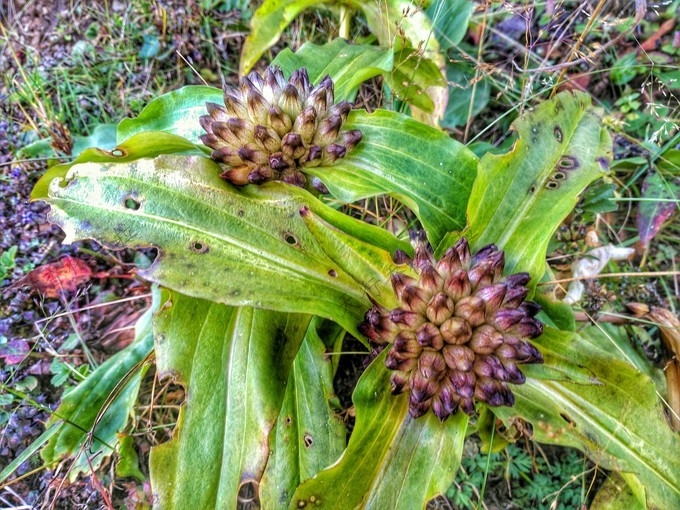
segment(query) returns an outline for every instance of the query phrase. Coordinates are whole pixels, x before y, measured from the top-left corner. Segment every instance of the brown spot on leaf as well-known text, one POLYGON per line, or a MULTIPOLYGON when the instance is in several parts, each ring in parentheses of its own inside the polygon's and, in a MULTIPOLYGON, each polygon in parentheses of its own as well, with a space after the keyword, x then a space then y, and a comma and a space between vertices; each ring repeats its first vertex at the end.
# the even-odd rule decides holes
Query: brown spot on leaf
POLYGON ((190 246, 191 251, 201 254, 205 253, 209 251, 209 246, 206 244, 199 241, 193 241, 190 246))
POLYGON ((579 168, 580 164, 577 158, 572 156, 566 155, 561 157, 557 164, 557 168, 564 170, 571 170, 579 168))
POLYGON ((557 142, 561 143, 563 140, 563 133, 560 127, 559 126, 555 126, 554 129, 554 135, 557 142))
POLYGON ((124 199, 124 204, 125 208, 132 210, 139 210, 141 206, 141 202, 134 198, 130 196, 129 196, 124 199))

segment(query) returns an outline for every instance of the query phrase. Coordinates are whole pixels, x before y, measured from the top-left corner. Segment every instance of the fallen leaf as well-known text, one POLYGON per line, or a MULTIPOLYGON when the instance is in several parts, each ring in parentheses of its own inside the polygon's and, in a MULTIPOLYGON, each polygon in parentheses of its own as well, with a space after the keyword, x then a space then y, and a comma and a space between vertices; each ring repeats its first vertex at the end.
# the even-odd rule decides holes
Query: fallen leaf
POLYGON ((641 194, 642 200, 638 208, 636 222, 641 244, 645 249, 648 244, 656 235, 665 221, 672 215, 677 206, 678 195, 680 194, 680 186, 677 182, 666 180, 656 172, 650 172, 645 178, 642 185, 641 194))
POLYGON ((55 298, 69 292, 74 292, 78 287, 92 278, 92 271, 86 263, 78 258, 67 256, 57 261, 37 268, 33 270, 26 275, 24 283, 29 285, 39 292, 50 298, 55 298))

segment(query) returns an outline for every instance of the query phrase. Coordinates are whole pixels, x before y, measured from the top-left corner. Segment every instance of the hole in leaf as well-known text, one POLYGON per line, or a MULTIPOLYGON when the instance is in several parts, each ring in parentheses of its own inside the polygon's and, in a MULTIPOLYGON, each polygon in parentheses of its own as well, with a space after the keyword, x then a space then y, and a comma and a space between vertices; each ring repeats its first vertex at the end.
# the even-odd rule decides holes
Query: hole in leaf
POLYGON ((245 214, 244 210, 241 209, 237 211, 237 216, 239 217, 243 217, 245 214))
POLYGON ((297 244, 297 240, 295 236, 291 233, 290 232, 286 232, 285 234, 284 232, 284 241, 290 245, 294 245, 297 244))
POLYGON ((559 188, 560 184, 559 182, 552 180, 546 184, 546 188, 549 189, 553 190, 559 188))
POLYGON ((569 156, 564 156, 558 161, 557 166, 558 168, 564 170, 572 170, 577 168, 580 166, 579 162, 575 157, 569 156))
POLYGON ((574 422, 573 421, 569 416, 564 413, 560 413, 560 417, 568 423, 568 424, 573 425, 574 422))
POLYGON ((125 197, 124 204, 125 208, 133 210, 139 210, 141 206, 141 203, 137 200, 131 197, 127 197, 126 199, 125 197))
POLYGON ((253 480, 245 480, 239 487, 237 498, 238 506, 237 508, 253 508, 253 504, 259 503, 259 485, 257 481, 253 480))
POLYGON ((553 174, 553 179, 558 181, 566 179, 566 175, 564 172, 558 171, 553 174))
POLYGON ((563 141, 563 134, 561 129, 559 126, 555 126, 554 131, 554 135, 557 141, 560 143, 563 141))
POLYGON ((111 151, 110 152, 111 155, 115 157, 121 157, 125 156, 125 151, 119 148, 116 148, 111 151))
POLYGON ((532 185, 529 190, 530 195, 531 194, 534 194, 536 190, 536 186, 534 185, 532 185))
POLYGON ((303 442, 306 448, 308 448, 312 446, 314 441, 313 442, 313 438, 309 433, 305 433, 303 437, 303 442))
POLYGON ((328 273, 331 277, 336 278, 337 278, 338 274, 336 270, 332 269, 328 271, 328 273))
POLYGON ((285 420, 285 424, 288 425, 290 425, 292 422, 292 417, 288 416, 286 416, 285 420))
POLYGON ((195 241, 191 243, 191 250, 196 253, 205 253, 209 250, 209 246, 199 241, 195 241))

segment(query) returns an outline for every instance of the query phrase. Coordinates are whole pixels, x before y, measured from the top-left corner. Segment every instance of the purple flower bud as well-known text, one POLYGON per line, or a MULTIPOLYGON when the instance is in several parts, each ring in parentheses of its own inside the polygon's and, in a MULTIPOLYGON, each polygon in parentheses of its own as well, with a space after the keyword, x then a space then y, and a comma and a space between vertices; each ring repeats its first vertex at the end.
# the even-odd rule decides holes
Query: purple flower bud
POLYGON ((301 136, 297 133, 292 132, 285 134, 281 141, 281 152, 287 156, 292 159, 297 159, 301 157, 306 151, 301 136))
POLYGON ((347 151, 345 147, 341 145, 333 143, 327 146, 323 149, 322 163, 327 165, 331 164, 337 160, 343 158, 347 151))
POLYGON ((410 380, 411 396, 417 402, 421 403, 430 399, 437 391, 438 383, 427 376, 423 375, 420 370, 413 370, 410 380))
MULTIPOLYGON (((428 304, 426 312, 427 317, 430 322, 435 325, 438 326, 451 317, 454 307, 454 302, 445 292, 437 292, 431 299, 428 304)), ((437 274, 435 270, 433 269, 434 273, 437 274)))
POLYGON ((267 166, 258 166, 248 174, 248 182, 254 184, 259 184, 268 180, 272 178, 273 172, 271 168, 267 166))
POLYGON ((475 356, 474 352, 469 348, 463 345, 445 345, 442 350, 443 358, 447 366, 452 370, 456 370, 462 372, 469 372, 473 367, 475 356))
POLYGON ((468 342, 472 334, 472 330, 469 323, 465 319, 457 317, 452 317, 446 320, 439 328, 444 341, 449 344, 464 344, 468 342))
POLYGON ((402 291, 402 301, 404 305, 408 310, 419 313, 424 315, 426 311, 428 303, 426 299, 425 292, 421 287, 413 285, 407 285, 402 291))
POLYGON ((509 328, 508 332, 521 338, 535 338, 541 335, 543 331, 543 324, 534 318, 529 317, 525 317, 518 323, 509 328))
POLYGON ((472 328, 476 327, 482 324, 486 321, 485 314, 485 304, 483 300, 475 296, 469 296, 463 298, 456 303, 454 312, 456 316, 466 319, 472 328))
POLYGON ((405 389, 409 387, 410 378, 408 374, 401 372, 394 372, 391 377, 391 393, 395 395, 402 393, 405 389))
POLYGON ((497 348, 503 344, 503 335, 490 325, 485 324, 476 328, 469 342, 469 346, 475 353, 485 355, 492 354, 497 348))
POLYGON ((261 125, 256 125, 253 132, 254 138, 260 145, 260 149, 272 152, 277 152, 281 147, 281 140, 275 130, 261 125))
POLYGON ((406 325, 410 328, 414 328, 418 326, 424 322, 424 317, 418 313, 407 310, 401 309, 395 309, 389 312, 389 317, 394 323, 406 325))
POLYGON ((295 119, 293 126, 293 131, 299 133, 305 145, 310 145, 317 130, 317 111, 312 107, 306 107, 295 119))
POLYGON ((306 183, 306 179, 304 175, 299 171, 295 168, 290 168, 283 171, 279 179, 283 182, 298 187, 304 187, 306 183))
POLYGON ((405 252, 403 250, 397 249, 393 257, 393 261, 397 264, 399 265, 404 264, 411 264, 412 260, 410 256, 405 252))
POLYGON ((237 154, 244 162, 250 162, 256 165, 261 166, 269 164, 269 159, 265 151, 260 150, 253 144, 248 144, 243 146, 238 149, 237 154))
POLYGON ((292 159, 281 152, 277 152, 270 155, 268 163, 271 168, 275 170, 282 171, 295 166, 295 164, 292 159))
POLYGON ((437 352, 430 350, 423 350, 418 359, 418 368, 422 376, 430 381, 437 383, 442 376, 447 367, 447 365, 442 355, 437 352))
POLYGON ((453 371, 449 377, 458 395, 463 398, 471 398, 474 396, 476 381, 476 377, 473 372, 463 371, 453 371))
POLYGON ((502 302, 502 307, 507 308, 516 309, 523 302, 526 297, 528 293, 528 288, 520 286, 516 286, 514 287, 509 287, 502 302))
POLYGON ((291 131, 293 123, 290 117, 285 113, 278 106, 272 105, 268 110, 267 124, 271 126, 275 130, 279 137, 283 137, 287 133, 291 131))
POLYGON ((440 274, 436 270, 432 265, 426 265, 421 269, 420 278, 420 283, 423 288, 429 291, 430 295, 433 295, 441 290, 442 290, 444 281, 440 274))
POLYGON ((361 130, 347 130, 349 131, 342 132, 341 135, 342 144, 346 147, 348 151, 353 149, 361 141, 363 136, 361 130))
POLYGON ((415 279, 402 273, 396 272, 391 275, 391 280, 392 286, 396 296, 399 300, 403 300, 403 293, 404 289, 408 286, 413 286, 417 283, 415 279))
POLYGON ((507 286, 503 283, 498 283, 496 284, 483 287, 476 291, 475 295, 485 301, 487 310, 493 310, 498 309, 501 304, 502 303, 507 291, 507 286))
POLYGON ((457 253, 462 267, 465 269, 469 268, 471 256, 468 243, 466 238, 461 238, 453 247, 457 253))
POLYGON ((501 309, 494 312, 492 321, 500 331, 508 331, 512 327, 517 324, 523 319, 526 318, 526 313, 520 309, 501 309))
POLYGON ((417 341, 421 346, 439 350, 444 346, 444 342, 438 328, 431 323, 424 323, 417 329, 416 336, 417 341))
POLYGON ((459 269, 448 275, 445 280, 444 287, 445 292, 456 302, 465 297, 470 295, 472 287, 468 278, 467 271, 459 269))

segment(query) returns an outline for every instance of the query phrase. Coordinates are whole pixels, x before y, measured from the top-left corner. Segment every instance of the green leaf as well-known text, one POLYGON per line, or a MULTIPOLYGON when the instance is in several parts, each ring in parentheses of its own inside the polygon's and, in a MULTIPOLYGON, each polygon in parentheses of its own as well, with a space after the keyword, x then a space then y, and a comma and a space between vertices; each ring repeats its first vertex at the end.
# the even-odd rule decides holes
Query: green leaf
MULTIPOLYGON (((287 506, 297 486, 338 459, 346 446, 346 432, 344 424, 331 405, 331 401, 336 400, 333 387, 333 369, 331 361, 326 354, 326 348, 318 333, 322 322, 317 318, 313 320, 293 364, 275 431, 271 435, 271 453, 260 487, 260 495, 264 508, 281 508, 287 506)), ((330 344, 344 336, 344 330, 337 328, 323 339, 330 344)))
POLYGON ((352 100, 360 84, 369 79, 381 74, 390 72, 393 66, 394 56, 392 51, 368 45, 351 45, 341 39, 336 39, 324 45, 318 45, 308 42, 302 45, 298 51, 294 52, 287 48, 277 55, 272 64, 281 67, 285 75, 290 76, 295 70, 305 67, 312 83, 318 83, 325 75, 330 75, 334 83, 334 94, 336 102, 343 100, 352 100))
POLYGON ((147 131, 164 131, 182 137, 196 144, 200 143, 199 136, 205 132, 198 122, 200 117, 207 114, 205 103, 209 102, 224 103, 223 91, 217 88, 205 86, 186 86, 177 90, 164 94, 150 102, 137 117, 124 119, 119 123, 117 131, 117 141, 121 143, 136 134, 147 131))
POLYGON ((384 366, 385 350, 369 367, 360 379, 353 397, 356 408, 356 423, 347 450, 338 462, 300 485, 289 508, 315 507, 335 509, 340 501, 343 508, 388 509, 403 509, 424 508, 426 502, 439 494, 445 494, 459 467, 468 418, 460 412, 442 424, 431 412, 418 420, 408 416, 408 399, 406 395, 394 396, 390 394, 390 371, 384 366))
POLYGON ((151 479, 158 507, 167 509, 236 507, 238 495, 257 488, 269 455, 269 437, 278 416, 292 362, 310 320, 309 316, 284 314, 245 307, 235 308, 174 293, 155 318, 157 363, 162 376, 172 375, 177 383, 185 386, 188 398, 181 412, 172 440, 152 448, 150 460, 151 479))
POLYGON ((76 164, 97 162, 102 163, 115 162, 119 163, 133 161, 140 158, 156 156, 160 154, 187 153, 202 153, 194 144, 176 135, 162 132, 140 132, 120 144, 110 151, 97 148, 88 149, 72 162, 53 166, 44 174, 32 190, 31 199, 44 199, 48 193, 48 186, 53 180, 65 177, 70 168, 76 164))
POLYGON ((307 192, 281 183, 271 183, 263 187, 247 186, 239 190, 219 178, 220 170, 216 163, 204 157, 161 156, 155 159, 143 159, 128 164, 90 163, 74 165, 63 179, 54 179, 44 199, 51 205, 50 220, 62 226, 67 235, 66 242, 91 237, 111 247, 130 247, 157 246, 160 252, 150 268, 138 270, 140 276, 186 294, 235 306, 252 306, 288 312, 311 313, 335 320, 358 336, 356 328, 370 304, 362 288, 331 261, 306 226, 299 213, 305 206, 314 212, 328 208, 307 192))
POLYGON ((598 490, 596 495, 590 507, 590 510, 645 510, 644 498, 642 502, 637 499, 633 491, 622 477, 616 473, 610 473, 604 483, 598 490))
POLYGON ((454 57, 451 63, 447 64, 446 74, 449 85, 449 99, 441 126, 452 129, 466 124, 471 115, 473 117, 482 111, 487 105, 490 97, 491 85, 489 78, 483 78, 477 81, 475 79, 475 68, 467 61, 454 57), (471 111, 470 107, 470 101, 474 101, 471 111))
MULTIPOLYGON (((70 155, 76 157, 81 154, 84 150, 91 148, 110 149, 114 148, 116 144, 116 127, 112 124, 99 124, 94 127, 91 135, 87 136, 73 136, 74 144, 70 155)), ((52 137, 46 139, 42 139, 32 143, 24 147, 17 152, 17 158, 23 158, 53 157, 57 155, 51 145, 52 137)))
POLYGON ((52 436, 41 452, 41 456, 46 464, 50 465, 68 457, 76 457, 70 465, 69 477, 73 482, 79 473, 89 472, 99 467, 104 460, 114 452, 119 441, 119 435, 125 428, 129 418, 132 414, 142 376, 145 371, 144 361, 151 352, 153 345, 153 338, 151 328, 151 315, 158 303, 158 296, 154 292, 154 304, 137 323, 135 341, 126 348, 112 356, 77 386, 63 397, 62 402, 46 424, 48 428, 57 423, 62 423, 57 433, 52 436))
POLYGON ((508 273, 518 270, 530 272, 534 282, 539 280, 545 269, 545 259, 548 243, 554 231, 575 206, 581 193, 588 184, 605 173, 611 154, 611 139, 601 125, 600 110, 591 107, 590 98, 586 94, 565 92, 542 104, 513 123, 519 137, 510 153, 503 155, 485 155, 480 162, 479 173, 471 194, 468 207, 469 226, 466 233, 472 247, 477 249, 492 242, 505 251, 506 263, 505 269, 508 273))
POLYGON ((435 62, 423 57, 420 51, 410 47, 405 47, 395 51, 393 71, 385 76, 386 81, 396 97, 428 113, 434 112, 434 103, 427 92, 427 88, 437 86, 442 87, 446 85, 446 81, 439 68, 435 62))
POLYGON ((654 384, 647 376, 637 370, 608 340, 599 334, 591 335, 595 326, 581 331, 579 335, 571 333, 559 333, 548 328, 536 342, 543 352, 559 353, 559 356, 546 356, 546 367, 530 365, 521 368, 527 377, 526 384, 512 387, 516 402, 514 408, 494 408, 495 414, 506 421, 519 417, 533 424, 534 439, 541 442, 575 447, 585 452, 593 462, 606 468, 635 475, 645 488, 648 508, 680 508, 680 438, 670 428, 654 384), (574 370, 568 367, 586 367, 592 374, 590 384, 571 377, 544 379, 539 374, 546 368, 568 374, 574 370))
POLYGON ((437 39, 442 50, 446 50, 456 45, 462 41, 468 29, 469 22, 474 8, 475 3, 468 0, 433 0, 425 11, 433 23, 437 39))
POLYGON ((242 48, 238 74, 243 75, 249 72, 263 53, 277 42, 283 31, 300 12, 312 6, 325 4, 329 0, 265 0, 255 12, 251 20, 251 30, 246 39, 242 48))
POLYGON ((360 144, 344 158, 336 162, 333 166, 303 169, 321 179, 335 197, 347 203, 380 194, 388 194, 399 200, 414 211, 426 228, 430 240, 435 246, 448 231, 462 230, 466 224, 465 210, 470 191, 476 175, 477 159, 472 152, 443 132, 397 113, 383 110, 378 110, 371 114, 361 111, 352 111, 346 124, 346 129, 360 129, 364 135, 360 144))
POLYGON ((373 300, 389 309, 399 308, 400 304, 396 297, 392 288, 390 278, 391 274, 397 270, 397 266, 394 262, 390 253, 377 248, 372 244, 361 241, 345 233, 319 218, 310 211, 302 215, 310 231, 317 239, 329 257, 344 271, 348 274, 366 290, 373 300))

